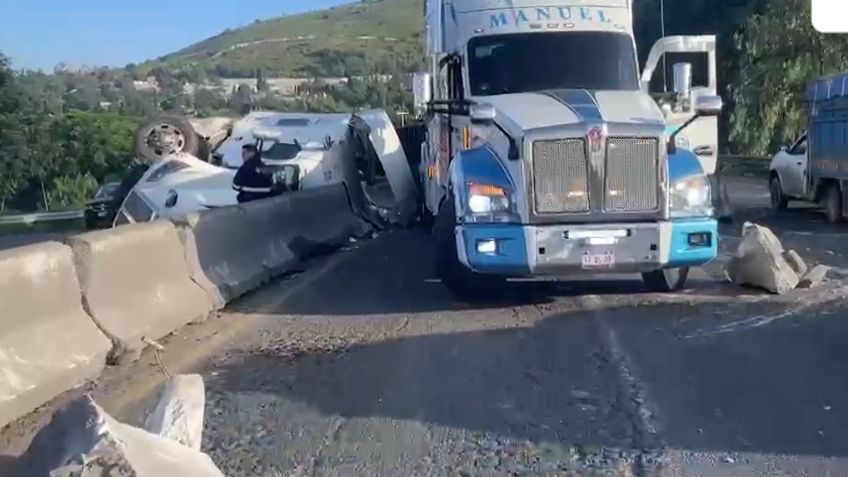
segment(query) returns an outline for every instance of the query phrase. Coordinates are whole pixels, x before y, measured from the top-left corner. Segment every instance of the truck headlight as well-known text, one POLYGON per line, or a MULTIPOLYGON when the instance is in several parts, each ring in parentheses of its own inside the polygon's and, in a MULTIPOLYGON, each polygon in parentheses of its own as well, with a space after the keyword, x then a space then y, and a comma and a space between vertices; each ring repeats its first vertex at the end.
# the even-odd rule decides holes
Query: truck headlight
POLYGON ((711 216, 713 213, 711 199, 711 192, 709 182, 705 175, 697 175, 683 178, 673 182, 671 185, 670 198, 670 212, 672 217, 711 216))
POLYGON ((511 191, 506 188, 494 185, 474 183, 468 182, 467 187, 465 217, 466 222, 510 222, 518 220, 511 191))

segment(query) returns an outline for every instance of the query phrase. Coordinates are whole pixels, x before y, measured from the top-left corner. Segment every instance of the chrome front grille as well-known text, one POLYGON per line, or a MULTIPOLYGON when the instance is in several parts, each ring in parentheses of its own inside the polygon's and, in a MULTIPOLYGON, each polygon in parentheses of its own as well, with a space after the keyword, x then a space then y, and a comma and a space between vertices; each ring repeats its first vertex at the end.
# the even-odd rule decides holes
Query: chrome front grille
POLYGON ((542 214, 587 212, 589 207, 588 176, 585 141, 581 138, 568 138, 570 139, 542 140, 533 143, 533 175, 535 198, 535 208, 537 213, 542 214))
POLYGON ((609 137, 607 144, 605 195, 605 210, 609 212, 637 212, 657 210, 659 206, 658 199, 658 142, 656 138, 609 137))

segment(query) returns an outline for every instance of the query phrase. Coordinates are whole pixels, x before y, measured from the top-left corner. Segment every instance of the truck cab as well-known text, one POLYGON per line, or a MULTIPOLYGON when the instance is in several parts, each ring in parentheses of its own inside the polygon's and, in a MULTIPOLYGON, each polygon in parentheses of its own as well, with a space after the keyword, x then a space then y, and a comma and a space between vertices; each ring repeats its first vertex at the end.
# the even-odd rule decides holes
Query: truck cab
POLYGON ((694 47, 709 53, 712 77, 715 73, 714 38, 710 55, 708 42, 677 37, 662 40, 651 53, 645 74, 640 77, 632 26, 632 6, 630 0, 558 0, 428 0, 426 10, 428 73, 415 76, 416 103, 427 115, 427 138, 422 146, 421 177, 425 217, 433 216, 438 270, 443 282, 457 294, 485 293, 506 277, 608 272, 639 272, 652 290, 671 291, 684 286, 690 268, 714 259, 717 247, 717 224, 713 216, 708 174, 714 172, 717 130, 707 127, 706 140, 682 141, 681 131, 705 116, 718 116, 722 102, 709 87, 695 91, 678 84, 664 109, 646 91, 658 58, 668 51, 694 47))

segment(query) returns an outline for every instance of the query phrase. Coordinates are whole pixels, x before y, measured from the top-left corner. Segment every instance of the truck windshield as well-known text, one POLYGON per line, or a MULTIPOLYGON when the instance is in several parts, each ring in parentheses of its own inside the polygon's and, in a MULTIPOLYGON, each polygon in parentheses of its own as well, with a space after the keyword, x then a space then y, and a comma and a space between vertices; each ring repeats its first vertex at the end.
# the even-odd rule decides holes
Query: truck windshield
POLYGON ((471 94, 479 96, 561 89, 622 90, 638 90, 638 77, 634 46, 630 37, 625 34, 601 32, 554 32, 548 33, 514 34, 477 37, 469 42, 469 69, 471 94))

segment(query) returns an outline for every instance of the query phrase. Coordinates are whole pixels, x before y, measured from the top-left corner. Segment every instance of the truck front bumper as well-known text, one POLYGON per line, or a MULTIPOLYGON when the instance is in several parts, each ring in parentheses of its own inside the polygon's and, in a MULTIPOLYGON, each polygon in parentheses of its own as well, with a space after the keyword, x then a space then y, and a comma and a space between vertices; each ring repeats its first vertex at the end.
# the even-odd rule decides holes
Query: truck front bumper
POLYGON ((717 222, 709 217, 647 223, 557 225, 533 226, 510 224, 469 224, 456 227, 456 239, 460 262, 477 273, 517 276, 559 275, 578 272, 597 273, 641 273, 666 268, 699 266, 716 258, 718 237, 717 222))

